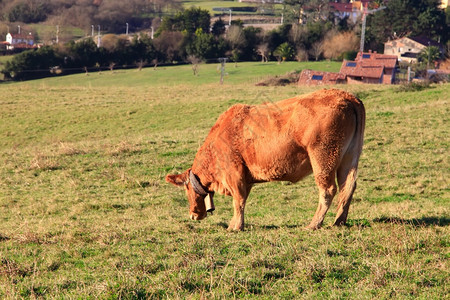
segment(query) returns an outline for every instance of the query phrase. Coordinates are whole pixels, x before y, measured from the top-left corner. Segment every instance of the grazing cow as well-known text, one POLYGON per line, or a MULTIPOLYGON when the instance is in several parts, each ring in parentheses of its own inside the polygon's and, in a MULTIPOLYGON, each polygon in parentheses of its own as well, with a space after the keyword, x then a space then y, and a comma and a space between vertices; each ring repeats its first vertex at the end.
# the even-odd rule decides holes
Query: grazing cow
POLYGON ((319 205, 308 228, 317 229, 321 227, 326 213, 339 186, 339 200, 334 225, 341 225, 346 223, 349 208, 355 188, 358 163, 362 151, 365 122, 365 110, 362 102, 354 96, 344 91, 335 89, 325 89, 307 95, 295 97, 274 103, 267 103, 254 106, 239 104, 233 106, 220 116, 196 154, 192 167, 179 175, 166 175, 166 181, 185 188, 190 206, 190 217, 194 220, 200 220, 206 217, 214 192, 233 196, 234 215, 229 225, 229 230, 244 230, 244 211, 246 200, 252 187, 256 183, 275 181, 285 181, 296 182, 313 172, 319 191, 319 205))

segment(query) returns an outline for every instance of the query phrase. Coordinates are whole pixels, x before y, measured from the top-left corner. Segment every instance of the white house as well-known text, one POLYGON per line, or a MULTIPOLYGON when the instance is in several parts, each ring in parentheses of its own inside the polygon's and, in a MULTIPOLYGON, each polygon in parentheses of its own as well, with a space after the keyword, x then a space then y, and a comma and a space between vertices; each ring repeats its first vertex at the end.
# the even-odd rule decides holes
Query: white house
POLYGON ((16 48, 32 48, 35 46, 34 39, 33 35, 31 33, 27 34, 14 34, 8 33, 6 36, 7 48, 8 50, 12 50, 16 48))

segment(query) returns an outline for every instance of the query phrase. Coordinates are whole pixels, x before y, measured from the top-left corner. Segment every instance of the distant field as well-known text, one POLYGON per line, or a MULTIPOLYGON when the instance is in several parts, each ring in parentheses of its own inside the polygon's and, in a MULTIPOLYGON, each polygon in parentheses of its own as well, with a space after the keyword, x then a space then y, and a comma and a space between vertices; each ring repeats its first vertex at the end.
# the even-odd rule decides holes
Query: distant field
POLYGON ((338 87, 355 93, 365 102, 367 117, 364 152, 361 159, 358 185, 350 211, 348 226, 339 228, 328 227, 335 215, 333 205, 325 220, 325 228, 314 232, 303 230, 314 214, 318 197, 313 177, 296 184, 274 183, 256 185, 249 198, 246 211, 246 231, 239 233, 226 232, 226 227, 232 215, 231 198, 217 195, 215 214, 200 222, 189 221, 187 199, 183 192, 164 182, 166 173, 181 172, 189 167, 199 146, 219 115, 234 103, 255 104, 282 99, 315 90, 321 87, 260 87, 253 85, 261 79, 307 68, 337 71, 340 63, 289 63, 280 65, 252 63, 227 64, 225 83, 220 85, 217 64, 201 65, 199 76, 193 76, 189 66, 85 74, 24 82, 0 84, 0 298, 162 299, 236 299, 379 299, 395 298, 444 299, 450 294, 448 277, 450 246, 449 224, 450 177, 449 146, 450 84, 434 85, 427 89, 403 91, 397 86, 363 85, 338 87))
MULTIPOLYGON (((29 27, 36 31, 39 42, 49 44, 56 41, 56 33, 57 29, 56 26, 51 25, 39 24, 28 24, 29 27)), ((78 39, 85 36, 86 34, 91 32, 91 28, 79 28, 68 26, 59 26, 59 40, 62 44, 71 40, 78 39)))
MULTIPOLYGON (((161 85, 168 86, 175 86, 180 84, 187 85, 197 85, 220 83, 220 63, 210 63, 208 64, 200 64, 198 68, 198 76, 193 76, 192 65, 172 66, 163 66, 156 69, 150 67, 139 71, 135 69, 129 70, 118 70, 111 74, 108 72, 92 72, 86 77, 85 73, 72 76, 69 82, 65 76, 56 78, 51 82, 56 85, 66 85, 77 86, 80 84, 88 84, 93 87, 98 86, 126 86, 133 87, 137 86, 160 87, 161 85)), ((320 70, 336 72, 339 71, 341 63, 337 62, 328 62, 324 61, 319 63, 311 62, 302 63, 294 62, 286 62, 279 65, 275 62, 261 63, 257 62, 233 63, 227 63, 225 67, 225 73, 224 82, 232 84, 246 82, 253 84, 271 76, 281 75, 294 71, 299 72, 303 69, 310 68, 314 68, 320 70)), ((46 80, 29 82, 33 85, 45 84, 46 80)))
MULTIPOLYGON (((218 8, 241 7, 256 7, 261 6, 261 4, 241 2, 235 1, 182 1, 185 8, 188 8, 193 6, 196 7, 200 7, 209 11, 212 16, 215 14, 220 14, 220 12, 212 10, 214 9, 212 8, 218 8)), ((234 14, 247 14, 251 15, 256 13, 248 13, 237 11, 236 11, 232 13, 234 14)), ((277 10, 281 9, 281 5, 276 5, 272 6, 277 10)))

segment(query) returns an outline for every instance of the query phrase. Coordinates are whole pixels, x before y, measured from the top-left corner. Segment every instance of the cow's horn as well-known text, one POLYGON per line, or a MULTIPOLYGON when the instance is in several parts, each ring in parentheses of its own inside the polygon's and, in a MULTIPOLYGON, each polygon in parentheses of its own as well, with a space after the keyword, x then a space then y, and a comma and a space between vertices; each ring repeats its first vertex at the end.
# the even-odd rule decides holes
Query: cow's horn
POLYGON ((206 211, 212 213, 215 209, 214 203, 213 200, 213 193, 208 193, 204 200, 205 202, 206 211))

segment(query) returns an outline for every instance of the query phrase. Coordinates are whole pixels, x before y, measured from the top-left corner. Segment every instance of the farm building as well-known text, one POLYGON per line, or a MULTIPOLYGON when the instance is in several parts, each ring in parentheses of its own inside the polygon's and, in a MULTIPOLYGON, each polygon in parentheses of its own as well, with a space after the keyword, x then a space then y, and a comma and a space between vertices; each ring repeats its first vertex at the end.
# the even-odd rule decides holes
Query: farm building
POLYGON ((6 39, 7 49, 10 50, 17 49, 30 48, 34 48, 35 46, 34 38, 32 34, 13 34, 9 33, 6 35, 6 39))
POLYGON ((298 83, 300 85, 312 85, 331 84, 346 83, 351 84, 362 83, 385 84, 392 84, 395 79, 395 71, 397 64, 397 57, 392 55, 385 55, 369 51, 371 52, 359 52, 355 60, 351 61, 344 60, 339 73, 315 71, 311 70, 303 70, 300 76, 298 83))
POLYGON ((417 62, 418 54, 424 49, 429 46, 435 46, 439 48, 442 54, 444 50, 443 46, 439 43, 428 38, 424 37, 402 37, 402 38, 386 42, 384 45, 384 53, 397 56, 399 61, 404 61, 409 63, 413 63, 417 62))
POLYGON ((313 85, 332 84, 336 84, 345 83, 346 78, 344 74, 340 73, 330 72, 317 71, 308 69, 306 69, 301 72, 299 80, 299 85, 313 85))
POLYGON ((340 72, 346 75, 347 79, 347 83, 374 83, 393 84, 395 77, 395 70, 397 63, 397 56, 381 54, 371 51, 367 53, 359 52, 355 60, 356 61, 348 61, 344 60, 340 70, 340 72))
POLYGON ((360 9, 354 2, 352 3, 348 3, 330 2, 329 5, 331 9, 335 16, 336 17, 340 19, 343 19, 347 17, 354 23, 361 17, 361 13, 360 9))

